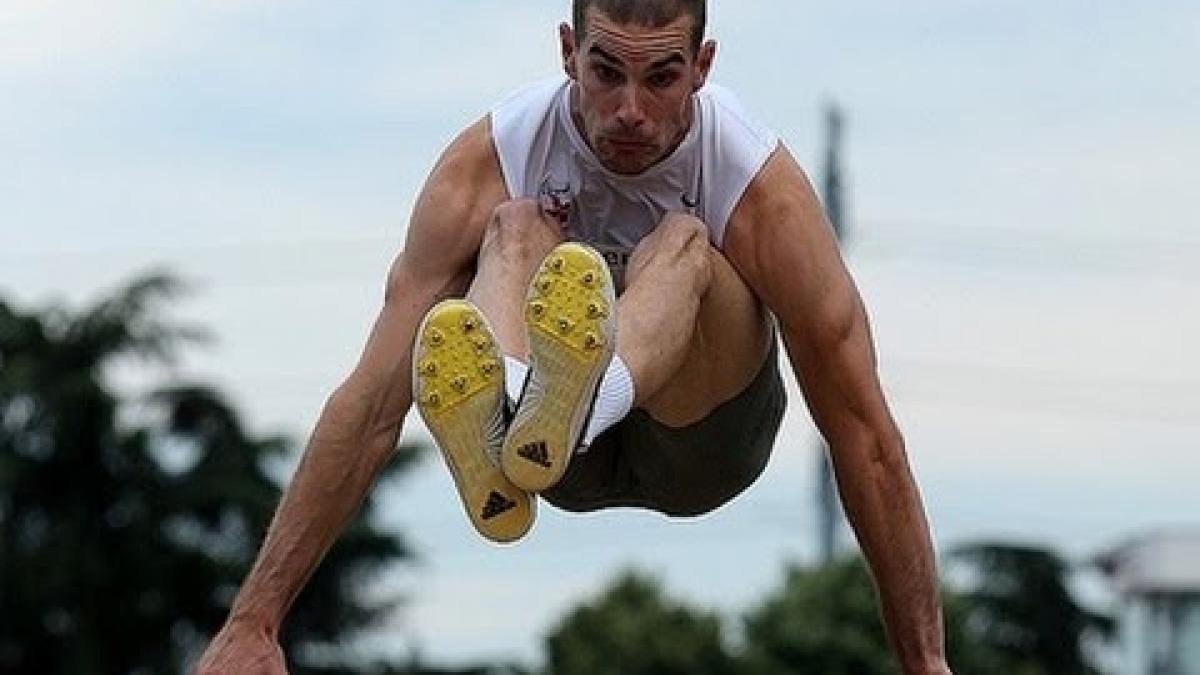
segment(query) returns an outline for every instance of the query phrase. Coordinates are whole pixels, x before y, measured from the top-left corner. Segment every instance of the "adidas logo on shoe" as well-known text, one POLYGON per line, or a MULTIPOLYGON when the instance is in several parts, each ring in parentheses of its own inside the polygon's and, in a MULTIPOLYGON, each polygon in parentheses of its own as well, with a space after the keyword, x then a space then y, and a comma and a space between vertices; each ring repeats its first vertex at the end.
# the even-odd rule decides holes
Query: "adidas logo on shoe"
POLYGON ((491 520, 511 510, 517 506, 516 502, 512 501, 497 491, 492 491, 482 511, 481 516, 483 520, 491 520))
POLYGON ((514 542, 526 534, 535 519, 535 503, 531 495, 515 486, 501 471, 498 461, 510 415, 505 390, 504 358, 493 331, 480 309, 464 299, 451 299, 440 302, 427 312, 418 329, 413 348, 412 368, 413 400, 450 470, 456 489, 473 527, 486 539, 500 543, 514 542))
POLYGON ((549 469, 552 465, 550 461, 547 447, 545 441, 538 441, 521 447, 517 451, 517 455, 527 460, 544 468, 549 469))

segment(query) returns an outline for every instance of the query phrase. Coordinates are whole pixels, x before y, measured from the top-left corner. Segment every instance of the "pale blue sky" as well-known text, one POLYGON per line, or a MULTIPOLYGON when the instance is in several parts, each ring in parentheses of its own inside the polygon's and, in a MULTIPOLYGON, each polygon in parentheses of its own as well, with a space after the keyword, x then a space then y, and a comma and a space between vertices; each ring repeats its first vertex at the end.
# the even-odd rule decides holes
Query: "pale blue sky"
MULTIPOLYGON (((874 317, 883 380, 901 424, 941 543, 1005 535, 1048 542, 1081 557, 1142 528, 1197 522, 1200 418, 1200 320, 1196 307, 1200 260, 1194 185, 1200 163, 1200 4, 1175 0, 1144 3, 1082 1, 766 2, 715 2, 712 33, 721 43, 715 75, 782 136, 814 174, 819 171, 820 105, 832 96, 846 105, 855 243, 848 257, 874 317)), ((177 315, 209 325, 220 341, 189 359, 181 372, 226 386, 257 429, 306 434, 323 399, 353 362, 378 303, 385 269, 402 239, 413 195, 443 144, 505 93, 532 79, 556 72, 555 24, 568 14, 565 1, 478 0, 453 3, 317 2, 53 2, 10 0, 0 12, 0 292, 24 302, 87 298, 142 268, 165 263, 198 282, 201 291, 177 315)), ((673 592, 734 612, 777 582, 781 563, 810 555, 814 520, 809 493, 813 432, 797 398, 775 456, 763 480, 731 506, 699 521, 682 523, 633 512, 570 518, 545 509, 533 534, 517 548, 496 549, 475 540, 436 457, 386 499, 389 521, 409 532, 423 552, 425 565, 396 575, 414 603, 385 633, 384 644, 447 659, 532 654, 549 620, 609 579, 616 565, 639 564, 662 574, 673 592)))

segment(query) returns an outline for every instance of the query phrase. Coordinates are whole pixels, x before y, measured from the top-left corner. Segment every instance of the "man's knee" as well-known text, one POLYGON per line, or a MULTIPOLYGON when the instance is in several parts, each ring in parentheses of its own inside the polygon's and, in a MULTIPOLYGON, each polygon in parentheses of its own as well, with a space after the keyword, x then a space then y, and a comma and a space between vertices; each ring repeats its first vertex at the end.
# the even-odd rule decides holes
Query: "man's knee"
POLYGON ((709 247, 707 225, 701 220, 693 215, 677 212, 667 213, 655 229, 655 234, 659 235, 659 246, 669 250, 676 250, 690 254, 694 254, 701 250, 709 247))
POLYGON ((628 281, 632 282, 636 277, 651 267, 658 265, 673 266, 693 275, 701 286, 706 286, 712 274, 713 255, 718 254, 709 242, 707 225, 699 219, 687 214, 673 212, 667 214, 651 234, 640 242, 632 254, 628 274, 628 281))
POLYGON ((556 221, 541 212, 536 201, 529 199, 518 199, 502 203, 495 208, 486 228, 480 253, 482 257, 498 256, 507 259, 524 261, 529 260, 539 261, 562 240, 561 226, 556 221))

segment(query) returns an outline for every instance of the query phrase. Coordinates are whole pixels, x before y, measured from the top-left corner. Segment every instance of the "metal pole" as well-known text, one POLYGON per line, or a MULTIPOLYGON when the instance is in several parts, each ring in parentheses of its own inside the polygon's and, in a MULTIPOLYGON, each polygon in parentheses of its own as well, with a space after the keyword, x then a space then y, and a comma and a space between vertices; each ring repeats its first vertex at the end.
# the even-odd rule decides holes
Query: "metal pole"
MULTIPOLYGON (((844 121, 844 116, 837 104, 832 102, 826 105, 825 115, 826 149, 822 193, 822 197, 828 218, 840 243, 844 245, 846 235, 841 160, 841 150, 844 121)), ((842 519, 836 487, 829 458, 828 449, 823 441, 819 443, 817 455, 816 495, 819 518, 818 547, 821 563, 827 565, 833 561, 838 546, 837 539, 842 519)))

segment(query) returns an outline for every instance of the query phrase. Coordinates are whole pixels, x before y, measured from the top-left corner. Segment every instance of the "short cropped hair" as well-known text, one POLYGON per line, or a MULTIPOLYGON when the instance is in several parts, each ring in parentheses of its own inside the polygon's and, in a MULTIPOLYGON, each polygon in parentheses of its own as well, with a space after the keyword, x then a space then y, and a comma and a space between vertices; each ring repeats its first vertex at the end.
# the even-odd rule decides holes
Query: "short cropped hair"
POLYGON ((573 0, 573 19, 577 40, 581 41, 585 28, 587 9, 594 7, 610 19, 618 23, 633 23, 656 28, 667 25, 685 13, 691 15, 693 19, 691 40, 693 51, 698 51, 703 41, 706 22, 706 0, 573 0))

